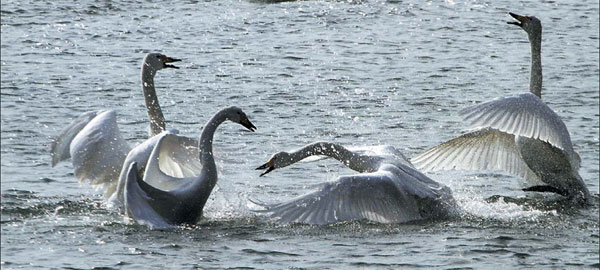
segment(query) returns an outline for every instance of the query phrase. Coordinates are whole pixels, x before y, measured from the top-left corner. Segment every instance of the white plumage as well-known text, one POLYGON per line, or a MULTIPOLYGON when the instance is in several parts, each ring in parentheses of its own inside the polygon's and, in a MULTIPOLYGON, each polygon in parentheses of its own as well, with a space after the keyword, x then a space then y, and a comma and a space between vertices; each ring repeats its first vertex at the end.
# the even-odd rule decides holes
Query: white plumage
POLYGON ((266 209, 257 211, 266 213, 271 217, 285 223, 300 223, 321 225, 354 220, 367 220, 383 223, 398 223, 426 219, 447 217, 457 210, 456 204, 449 188, 434 181, 421 173, 412 166, 408 160, 394 148, 390 146, 352 151, 340 145, 324 142, 310 144, 293 152, 281 152, 275 155, 265 164, 257 169, 268 169, 263 175, 277 168, 288 166, 305 158, 315 155, 325 155, 336 159, 350 168, 361 173, 339 177, 335 180, 324 184, 317 190, 287 202, 270 205, 259 203, 266 209))
POLYGON ((178 68, 167 63, 181 61, 155 52, 146 55, 142 64, 142 87, 150 121, 151 138, 132 149, 121 135, 116 119, 116 110, 107 110, 84 113, 63 129, 53 142, 51 146, 52 166, 63 160, 71 158, 76 177, 80 181, 88 182, 96 187, 104 190, 105 198, 110 200, 111 204, 120 206, 122 199, 122 184, 118 186, 119 178, 125 179, 126 170, 133 161, 145 166, 154 145, 160 137, 170 134, 170 143, 165 145, 163 152, 172 158, 164 158, 163 166, 166 172, 176 176, 198 174, 200 166, 196 159, 185 158, 186 155, 194 155, 198 152, 196 140, 176 135, 174 131, 165 131, 165 121, 159 105, 154 86, 154 76, 158 70, 166 68, 178 68))
POLYGON ((566 126, 557 114, 541 100, 542 82, 541 49, 541 23, 537 18, 510 13, 518 22, 510 22, 523 28, 528 34, 532 50, 530 92, 510 97, 496 99, 463 109, 460 114, 472 131, 428 150, 412 159, 417 167, 426 171, 455 169, 464 170, 503 170, 509 173, 523 177, 532 185, 523 191, 535 191, 554 192, 582 202, 588 202, 590 194, 579 174, 580 158, 573 148, 569 133, 566 126))
POLYGON ((152 150, 145 168, 143 177, 139 175, 138 163, 134 160, 125 168, 124 189, 123 195, 125 212, 137 222, 155 229, 161 229, 170 228, 182 224, 194 224, 202 215, 204 206, 217 182, 217 170, 213 155, 212 146, 214 134, 219 125, 228 120, 242 125, 251 131, 256 129, 242 110, 236 107, 229 107, 218 112, 207 122, 200 136, 199 151, 191 150, 185 153, 180 152, 172 153, 170 145, 181 146, 187 144, 181 142, 179 138, 171 134, 166 134, 158 139, 152 150), (189 164, 196 164, 196 162, 202 164, 199 174, 195 174, 196 167, 188 167, 189 164), (181 176, 168 175, 165 169, 180 172, 181 176), (166 161, 169 166, 162 166, 166 161), (188 170, 191 174, 187 174, 188 170))

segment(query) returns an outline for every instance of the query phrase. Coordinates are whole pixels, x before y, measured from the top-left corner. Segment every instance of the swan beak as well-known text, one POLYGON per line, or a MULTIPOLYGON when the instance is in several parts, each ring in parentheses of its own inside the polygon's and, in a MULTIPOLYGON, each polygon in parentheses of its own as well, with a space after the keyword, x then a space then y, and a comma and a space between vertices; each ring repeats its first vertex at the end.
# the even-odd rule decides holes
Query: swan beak
POLYGON ((166 68, 170 68, 179 69, 179 67, 172 65, 166 64, 169 63, 178 62, 182 60, 180 59, 173 58, 165 56, 164 56, 163 60, 165 69, 166 68))
POLYGON ((240 121, 240 124, 245 127, 252 132, 255 132, 256 128, 257 129, 250 121, 247 117, 248 116, 242 115, 242 117, 240 121))
POLYGON ((509 15, 513 17, 515 19, 519 21, 517 22, 513 21, 509 22, 506 23, 508 24, 513 24, 522 27, 524 22, 528 20, 529 18, 526 16, 519 15, 511 12, 509 12, 509 15))
POLYGON ((275 169, 274 165, 274 161, 275 160, 271 159, 270 160, 266 162, 266 163, 262 165, 255 169, 258 170, 262 170, 266 169, 266 171, 260 174, 261 177, 274 170, 275 169))

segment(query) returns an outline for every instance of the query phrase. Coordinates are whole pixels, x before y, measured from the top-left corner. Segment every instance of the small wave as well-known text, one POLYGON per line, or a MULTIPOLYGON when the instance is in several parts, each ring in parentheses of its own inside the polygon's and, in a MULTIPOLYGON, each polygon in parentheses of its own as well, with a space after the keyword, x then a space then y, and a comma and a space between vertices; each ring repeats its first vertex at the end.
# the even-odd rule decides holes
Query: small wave
POLYGON ((274 250, 268 251, 261 251, 253 249, 243 249, 242 252, 243 252, 251 254, 268 255, 275 256, 294 256, 292 257, 301 256, 298 254, 285 252, 279 251, 272 251, 274 250))
POLYGON ((86 199, 79 201, 75 201, 64 199, 56 201, 58 198, 44 198, 38 197, 32 194, 23 194, 19 195, 11 194, 2 194, 3 200, 2 208, 3 222, 13 222, 15 221, 38 216, 53 215, 69 215, 86 213, 93 213, 104 214, 108 211, 102 207, 102 202, 86 199))
POLYGON ((557 210, 553 209, 549 210, 541 210, 533 208, 527 205, 519 204, 507 197, 497 196, 490 200, 487 200, 482 197, 477 197, 470 195, 458 195, 457 200, 462 208, 466 215, 470 215, 474 217, 510 222, 521 221, 538 221, 541 217, 557 216, 558 214, 557 210))

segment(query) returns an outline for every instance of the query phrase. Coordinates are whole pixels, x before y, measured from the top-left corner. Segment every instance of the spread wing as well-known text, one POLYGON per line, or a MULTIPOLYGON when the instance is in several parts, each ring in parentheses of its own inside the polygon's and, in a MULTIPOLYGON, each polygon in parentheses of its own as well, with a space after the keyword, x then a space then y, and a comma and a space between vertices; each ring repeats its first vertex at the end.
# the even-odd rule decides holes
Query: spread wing
POLYGON ((169 175, 176 177, 191 177, 199 175, 202 168, 199 158, 199 145, 197 140, 171 133, 166 135, 160 139, 159 156, 159 166, 162 171, 169 175))
POLYGON ((468 133, 432 148, 417 156, 410 161, 419 169, 424 171, 447 170, 502 170, 514 175, 520 176, 524 178, 529 182, 533 184, 537 184, 541 183, 539 179, 523 161, 516 145, 514 135, 509 134, 488 128, 468 133))
POLYGON ((300 223, 320 225, 346 221, 365 219, 382 223, 394 223, 422 219, 423 217, 418 204, 418 199, 422 194, 415 194, 410 190, 395 183, 396 175, 386 171, 378 171, 378 172, 339 177, 336 181, 324 184, 320 189, 287 202, 271 205, 263 205, 266 209, 257 211, 268 213, 272 217, 286 223, 300 223))
POLYGON ((110 206, 121 206, 124 200, 123 196, 126 179, 129 167, 134 162, 138 163, 143 171, 150 170, 144 173, 144 179, 150 184, 157 188, 165 190, 172 190, 186 182, 177 179, 199 175, 202 167, 198 158, 198 145, 196 140, 174 134, 169 131, 165 131, 154 136, 133 148, 128 154, 124 162, 123 168, 119 176, 118 185, 107 200, 110 206), (153 177, 145 177, 150 174, 153 177), (152 165, 148 166, 151 161, 152 159, 152 165))
POLYGON ((56 164, 71 157, 70 152, 70 147, 71 143, 77 134, 95 117, 103 111, 98 111, 96 112, 87 112, 82 114, 75 119, 68 125, 63 129, 57 137, 52 140, 51 147, 52 167, 56 166, 56 164))
POLYGON ((116 122, 116 113, 112 109, 99 114, 90 121, 73 139, 70 145, 70 153, 76 177, 80 181, 88 181, 89 183, 98 187, 104 187, 116 184, 124 159, 131 148, 122 137, 116 122))
POLYGON ((470 127, 475 129, 486 128, 491 128, 514 135, 527 137, 544 141, 568 153, 574 153, 569 133, 564 123, 555 112, 536 96, 530 93, 526 93, 520 95, 504 98, 499 98, 463 109, 460 113, 464 120, 469 123, 470 127))
POLYGON ((170 201, 170 194, 166 192, 155 189, 144 182, 141 178, 138 172, 137 163, 133 162, 128 168, 127 173, 125 189, 124 204, 126 210, 129 216, 136 220, 139 224, 148 226, 152 229, 164 229, 176 227, 168 223, 160 214, 156 212, 152 206, 152 203, 158 201, 170 201))
POLYGON ((145 167, 144 180, 149 184, 156 188, 163 190, 173 190, 189 183, 195 179, 194 177, 200 175, 202 165, 200 164, 197 141, 196 140, 180 136, 176 134, 166 134, 160 137, 154 147, 145 167))

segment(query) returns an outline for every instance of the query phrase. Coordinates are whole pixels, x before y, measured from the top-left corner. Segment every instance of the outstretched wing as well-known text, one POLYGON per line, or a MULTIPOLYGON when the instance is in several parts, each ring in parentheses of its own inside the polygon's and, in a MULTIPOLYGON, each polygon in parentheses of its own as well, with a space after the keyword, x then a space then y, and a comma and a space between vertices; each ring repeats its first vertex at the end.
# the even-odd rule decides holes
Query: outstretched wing
POLYGON ((185 181, 179 181, 176 179, 187 177, 191 177, 199 175, 202 167, 198 158, 198 145, 196 140, 171 133, 171 131, 166 131, 154 136, 133 148, 128 154, 124 162, 122 170, 119 176, 118 185, 109 195, 108 204, 114 206, 121 206, 124 200, 123 196, 128 167, 134 162, 138 163, 143 171, 149 170, 144 176, 145 181, 157 188, 165 190, 171 190, 186 183, 185 181), (151 159, 152 165, 148 166, 151 159), (150 174, 153 177, 145 177, 150 174))
POLYGON ((136 161, 129 166, 127 173, 125 189, 124 205, 128 215, 134 219, 140 224, 148 226, 152 229, 165 229, 174 227, 176 226, 170 224, 158 213, 152 208, 152 201, 161 201, 161 198, 166 197, 163 201, 169 201, 169 194, 155 189, 144 182, 139 175, 136 161))
POLYGON ((162 171, 167 174, 176 177, 191 177, 199 175, 202 168, 199 158, 199 145, 198 140, 171 133, 165 135, 161 140, 159 150, 159 166, 162 171))
POLYGON ((70 145, 70 155, 71 155, 76 178, 80 181, 87 181, 91 184, 97 186, 103 186, 116 184, 124 160, 130 148, 121 135, 116 120, 116 113, 112 109, 99 114, 95 117, 75 136, 70 145))
POLYGON ((75 119, 68 125, 63 129, 57 137, 52 140, 51 147, 52 167, 56 166, 59 162, 67 159, 71 157, 70 152, 70 147, 71 143, 77 134, 95 117, 103 111, 98 111, 94 112, 87 112, 82 114, 75 119))
POLYGON ((470 127, 475 129, 486 128, 491 128, 514 135, 538 139, 547 142, 560 149, 569 153, 573 153, 572 145, 569 133, 564 123, 555 112, 536 96, 530 93, 526 93, 520 95, 504 98, 499 98, 463 109, 460 113, 464 120, 469 123, 470 127))
POLYGON ((149 184, 156 188, 163 190, 173 190, 188 184, 195 179, 194 177, 200 175, 202 166, 200 163, 197 144, 195 144, 196 140, 180 136, 176 134, 166 134, 160 137, 154 147, 150 156, 147 161, 144 176, 144 180, 149 184))
POLYGON ((395 182, 395 177, 392 173, 385 171, 339 177, 336 181, 324 184, 321 189, 297 198, 291 201, 272 205, 264 205, 266 209, 257 211, 268 213, 272 217, 286 223, 300 223, 320 225, 346 221, 365 219, 382 223, 394 223, 422 219, 422 214, 419 209, 418 201, 414 198, 421 196, 409 190, 404 189, 395 182))
POLYGON ((523 161, 516 145, 514 135, 509 134, 488 128, 468 133, 432 148, 413 158, 411 161, 417 168, 424 171, 447 170, 502 170, 514 175, 520 176, 524 178, 529 182, 533 184, 537 184, 541 183, 539 179, 523 161))

